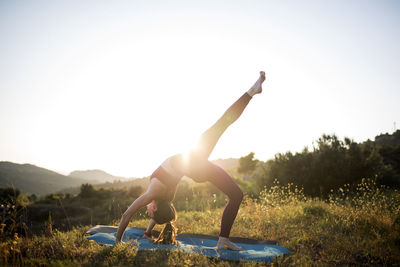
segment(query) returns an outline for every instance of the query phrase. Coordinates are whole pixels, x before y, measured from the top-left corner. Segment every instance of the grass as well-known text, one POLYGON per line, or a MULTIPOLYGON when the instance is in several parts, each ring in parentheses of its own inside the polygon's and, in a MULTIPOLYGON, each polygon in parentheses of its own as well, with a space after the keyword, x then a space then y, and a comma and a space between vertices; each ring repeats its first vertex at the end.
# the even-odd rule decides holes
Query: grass
MULTIPOLYGON (((365 181, 352 191, 347 185, 332 194, 328 201, 305 198, 302 191, 292 186, 281 186, 277 184, 269 190, 264 190, 257 200, 245 199, 235 222, 231 235, 261 239, 277 240, 278 244, 289 249, 293 253, 276 258, 271 265, 278 266, 400 266, 400 192, 377 186, 371 181, 365 181)), ((91 226, 83 226, 65 232, 49 229, 42 235, 36 235, 28 238, 16 236, 0 242, 0 266, 30 265, 37 266, 239 266, 261 266, 261 264, 252 262, 233 262, 209 258, 196 254, 187 254, 175 251, 138 251, 137 244, 123 244, 112 247, 105 247, 86 239, 83 234, 91 226)), ((214 235, 218 235, 222 208, 203 211, 185 211, 179 212, 176 224, 180 232, 202 233, 214 235)), ((130 222, 130 226, 146 227, 148 220, 141 219, 130 222)))

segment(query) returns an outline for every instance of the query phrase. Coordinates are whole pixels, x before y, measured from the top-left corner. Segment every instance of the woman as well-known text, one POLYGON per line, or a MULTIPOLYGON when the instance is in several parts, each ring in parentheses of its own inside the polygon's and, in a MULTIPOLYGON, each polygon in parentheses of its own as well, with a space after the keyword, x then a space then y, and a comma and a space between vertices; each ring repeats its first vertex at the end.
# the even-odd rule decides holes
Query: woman
POLYGON ((120 243, 123 234, 132 216, 142 207, 148 205, 148 212, 151 219, 148 227, 145 233, 144 237, 149 237, 152 229, 157 224, 166 224, 158 240, 161 242, 174 242, 174 236, 176 232, 171 223, 176 219, 176 212, 171 202, 174 198, 178 183, 183 176, 187 176, 198 182, 202 182, 209 181, 230 198, 224 210, 221 221, 221 228, 217 248, 225 248, 233 250, 241 250, 242 248, 237 246, 229 240, 229 235, 243 197, 243 193, 235 181, 220 167, 207 160, 220 137, 228 127, 230 125, 239 118, 245 108, 254 95, 262 92, 262 84, 265 79, 265 73, 261 71, 260 76, 254 85, 233 104, 229 108, 215 124, 201 135, 197 149, 192 151, 185 157, 181 154, 174 155, 165 160, 153 173, 150 178, 150 184, 146 192, 134 201, 122 216, 116 236, 116 243, 120 243), (163 240, 163 233, 165 238, 167 231, 173 240, 163 240))

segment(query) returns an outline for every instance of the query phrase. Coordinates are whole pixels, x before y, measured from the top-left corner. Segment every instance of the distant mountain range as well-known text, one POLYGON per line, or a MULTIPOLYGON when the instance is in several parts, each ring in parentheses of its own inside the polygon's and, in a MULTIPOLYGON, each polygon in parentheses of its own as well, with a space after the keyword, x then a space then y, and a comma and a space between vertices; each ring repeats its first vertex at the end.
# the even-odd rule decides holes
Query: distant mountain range
MULTIPOLYGON (((101 170, 97 170, 73 171, 67 176, 58 173, 53 171, 30 164, 20 164, 4 161, 0 161, 0 188, 13 187, 19 189, 24 194, 29 195, 31 194, 42 195, 59 192, 79 192, 78 188, 83 184, 86 183, 107 187, 112 187, 121 185, 132 184, 132 180, 137 180, 134 178, 129 178, 114 176, 101 170)), ((236 170, 238 165, 238 159, 229 158, 231 159, 220 159, 212 161, 233 175, 237 174, 236 170)), ((142 182, 139 183, 146 183, 147 180, 142 182)))
POLYGON ((125 180, 128 178, 114 176, 105 172, 101 170, 78 170, 80 171, 75 171, 71 172, 68 176, 71 177, 80 178, 91 181, 93 183, 99 183, 112 182, 116 180, 125 180))
POLYGON ((13 187, 18 189, 23 193, 28 195, 32 194, 43 195, 55 192, 65 187, 78 186, 84 183, 88 183, 91 182, 85 179, 66 176, 47 169, 46 169, 29 164, 18 164, 10 162, 0 162, 0 187, 13 187))

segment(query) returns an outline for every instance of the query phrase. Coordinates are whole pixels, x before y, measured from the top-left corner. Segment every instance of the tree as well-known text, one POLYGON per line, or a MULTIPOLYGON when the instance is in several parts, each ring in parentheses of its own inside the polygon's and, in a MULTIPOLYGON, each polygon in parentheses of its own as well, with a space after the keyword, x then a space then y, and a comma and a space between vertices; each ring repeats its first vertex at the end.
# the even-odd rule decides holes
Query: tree
POLYGON ((323 135, 317 141, 313 151, 311 152, 305 149, 300 153, 293 154, 290 152, 275 155, 275 158, 262 165, 263 177, 257 177, 256 181, 259 187, 268 186, 276 179, 282 184, 292 183, 299 186, 304 187, 304 193, 313 196, 325 196, 329 193, 331 189, 336 189, 346 184, 356 184, 360 182, 362 178, 378 178, 378 182, 380 182, 385 169, 382 158, 372 141, 359 144, 348 138, 341 140, 335 135, 323 135))
POLYGON ((81 185, 80 193, 79 195, 83 198, 90 198, 95 196, 96 191, 92 185, 87 183, 81 185))
POLYGON ((128 191, 128 195, 134 198, 136 198, 140 196, 144 191, 144 188, 141 186, 133 186, 129 187, 128 191))
POLYGON ((20 190, 9 187, 10 188, 0 188, 0 201, 2 204, 5 203, 16 204, 16 200, 20 194, 20 190))
POLYGON ((252 152, 245 156, 240 158, 239 161, 239 166, 237 170, 238 172, 242 174, 249 175, 255 170, 259 161, 255 159, 254 158, 254 152, 252 152))

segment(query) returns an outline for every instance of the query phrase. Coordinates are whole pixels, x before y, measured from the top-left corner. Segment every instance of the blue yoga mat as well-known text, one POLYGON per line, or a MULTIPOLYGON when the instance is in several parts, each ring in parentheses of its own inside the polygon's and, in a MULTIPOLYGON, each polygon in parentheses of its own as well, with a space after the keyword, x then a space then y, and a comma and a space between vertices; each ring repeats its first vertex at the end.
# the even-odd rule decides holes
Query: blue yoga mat
MULTIPOLYGON (((237 260, 254 261, 268 263, 272 261, 274 257, 284 254, 290 254, 289 250, 283 247, 276 245, 266 244, 269 242, 247 239, 242 239, 244 243, 234 242, 239 246, 243 247, 243 251, 235 251, 224 249, 215 249, 218 240, 206 238, 206 235, 184 234, 178 235, 176 239, 179 241, 179 244, 173 245, 155 244, 145 238, 142 238, 145 230, 138 228, 127 228, 121 241, 126 242, 137 240, 139 244, 139 250, 164 249, 174 249, 188 253, 196 253, 210 257, 232 260, 237 260)), ((96 226, 88 230, 87 234, 91 234, 87 238, 101 244, 110 246, 115 245, 116 227, 96 226)))

